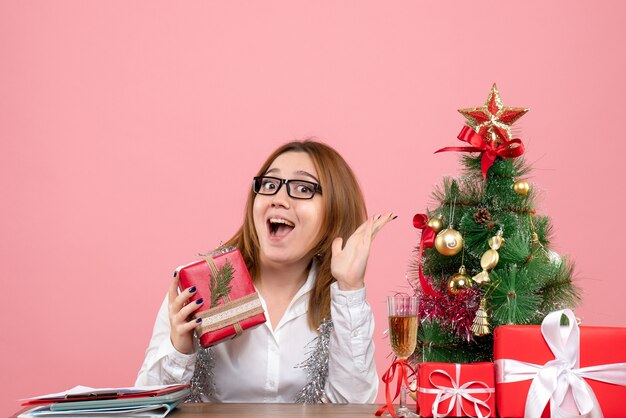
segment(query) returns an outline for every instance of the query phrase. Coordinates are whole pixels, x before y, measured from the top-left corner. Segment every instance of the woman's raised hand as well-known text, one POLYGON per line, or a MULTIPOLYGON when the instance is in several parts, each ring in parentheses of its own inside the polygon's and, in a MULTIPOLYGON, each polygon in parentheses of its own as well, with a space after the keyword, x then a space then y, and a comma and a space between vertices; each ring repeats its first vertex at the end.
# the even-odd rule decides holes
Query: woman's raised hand
POLYGON ((189 318, 203 303, 203 298, 199 299, 194 302, 188 303, 189 298, 196 292, 195 287, 190 287, 179 293, 178 290, 179 278, 177 272, 172 281, 168 293, 168 304, 170 325, 171 329, 170 336, 172 344, 177 351, 184 354, 190 354, 194 352, 193 331, 201 322, 200 318, 190 321, 189 318))
POLYGON ((391 212, 382 215, 378 215, 365 221, 348 239, 343 247, 343 239, 340 237, 335 238, 332 244, 331 273, 338 283, 340 290, 355 290, 364 287, 364 279, 371 243, 378 232, 389 222, 397 217, 391 212))

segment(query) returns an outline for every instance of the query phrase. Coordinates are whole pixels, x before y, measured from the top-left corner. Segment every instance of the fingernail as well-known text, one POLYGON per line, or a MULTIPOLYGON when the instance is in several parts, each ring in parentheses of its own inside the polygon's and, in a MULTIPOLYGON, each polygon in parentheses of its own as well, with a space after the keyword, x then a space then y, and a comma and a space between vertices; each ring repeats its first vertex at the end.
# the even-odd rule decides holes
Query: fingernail
POLYGON ((196 292, 196 287, 194 286, 190 288, 189 287, 189 292, 192 293, 196 292))
POLYGON ((202 322, 202 318, 198 318, 194 321, 197 323, 201 323, 202 322))
POLYGON ((196 304, 202 304, 203 302, 203 298, 199 298, 201 299, 196 300, 196 304))
POLYGON ((177 271, 174 271, 173 276, 174 277, 178 276, 177 275, 177 271))
POLYGON ((392 219, 393 220, 394 220, 399 216, 395 215, 394 215, 392 219))

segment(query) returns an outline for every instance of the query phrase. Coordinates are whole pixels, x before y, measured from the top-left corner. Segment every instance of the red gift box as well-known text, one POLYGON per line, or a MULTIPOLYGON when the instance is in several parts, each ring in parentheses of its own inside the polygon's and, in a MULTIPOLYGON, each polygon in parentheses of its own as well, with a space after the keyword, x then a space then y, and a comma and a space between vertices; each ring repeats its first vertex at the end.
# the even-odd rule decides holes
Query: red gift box
POLYGON ((419 363, 418 368, 418 376, 417 399, 422 417, 457 417, 470 416, 495 417, 495 399, 494 368, 493 363, 483 363, 464 364, 446 363, 419 363))
POLYGON ((178 272, 181 290, 194 286, 197 290, 190 299, 192 302, 203 297, 204 302, 194 315, 194 319, 202 317, 202 324, 196 328, 196 333, 202 346, 206 348, 237 336, 245 330, 260 325, 266 321, 263 308, 258 295, 253 285, 248 271, 240 252, 236 249, 229 249, 205 256, 200 260, 180 268, 178 272))
POLYGON ((626 328, 577 326, 573 313, 569 309, 548 314, 542 326, 501 326, 494 330, 494 355, 496 371, 497 413, 502 417, 550 417, 551 408, 560 408, 572 414, 585 413, 589 411, 577 411, 577 405, 594 410, 592 417, 599 416, 600 407, 605 418, 626 416, 623 404, 626 397, 626 359, 626 328), (560 326, 562 314, 568 315, 570 326, 560 326), (529 401, 530 412, 526 411, 527 398, 529 401), (614 383, 609 383, 596 380, 600 378, 614 383), (570 383, 574 386, 573 392, 570 383))

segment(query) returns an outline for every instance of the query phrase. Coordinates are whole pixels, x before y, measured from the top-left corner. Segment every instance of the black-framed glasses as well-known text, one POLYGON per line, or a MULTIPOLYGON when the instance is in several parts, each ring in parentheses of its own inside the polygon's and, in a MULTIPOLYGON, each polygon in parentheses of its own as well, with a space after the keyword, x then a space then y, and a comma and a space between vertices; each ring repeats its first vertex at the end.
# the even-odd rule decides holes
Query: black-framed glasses
POLYGON ((287 194, 291 197, 297 199, 312 199, 317 192, 321 192, 321 187, 319 184, 308 181, 295 179, 284 179, 267 176, 258 176, 253 178, 253 190, 256 194, 267 195, 276 195, 284 183, 287 189, 287 194))

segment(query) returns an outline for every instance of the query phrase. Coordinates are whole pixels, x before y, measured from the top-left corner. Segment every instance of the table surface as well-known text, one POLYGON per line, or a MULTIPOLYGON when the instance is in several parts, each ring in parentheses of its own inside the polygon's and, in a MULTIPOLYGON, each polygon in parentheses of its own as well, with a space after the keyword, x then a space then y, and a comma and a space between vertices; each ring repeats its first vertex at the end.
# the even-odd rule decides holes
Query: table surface
POLYGON ((197 417, 203 415, 208 415, 212 417, 227 417, 231 418, 244 417, 342 417, 346 418, 353 417, 373 417, 379 406, 371 404, 312 404, 308 405, 296 404, 242 404, 216 403, 214 404, 206 403, 204 404, 185 404, 179 405, 177 409, 170 414, 174 418, 184 418, 197 417))
MULTIPOLYGON (((372 418, 380 405, 370 404, 312 404, 308 405, 296 404, 272 404, 268 403, 256 404, 212 403, 200 403, 196 404, 181 404, 166 417, 179 418, 197 418, 201 416, 236 418, 259 417, 331 417, 356 418, 367 417, 372 418)), ((28 408, 24 408, 12 416, 15 417, 28 408)))

